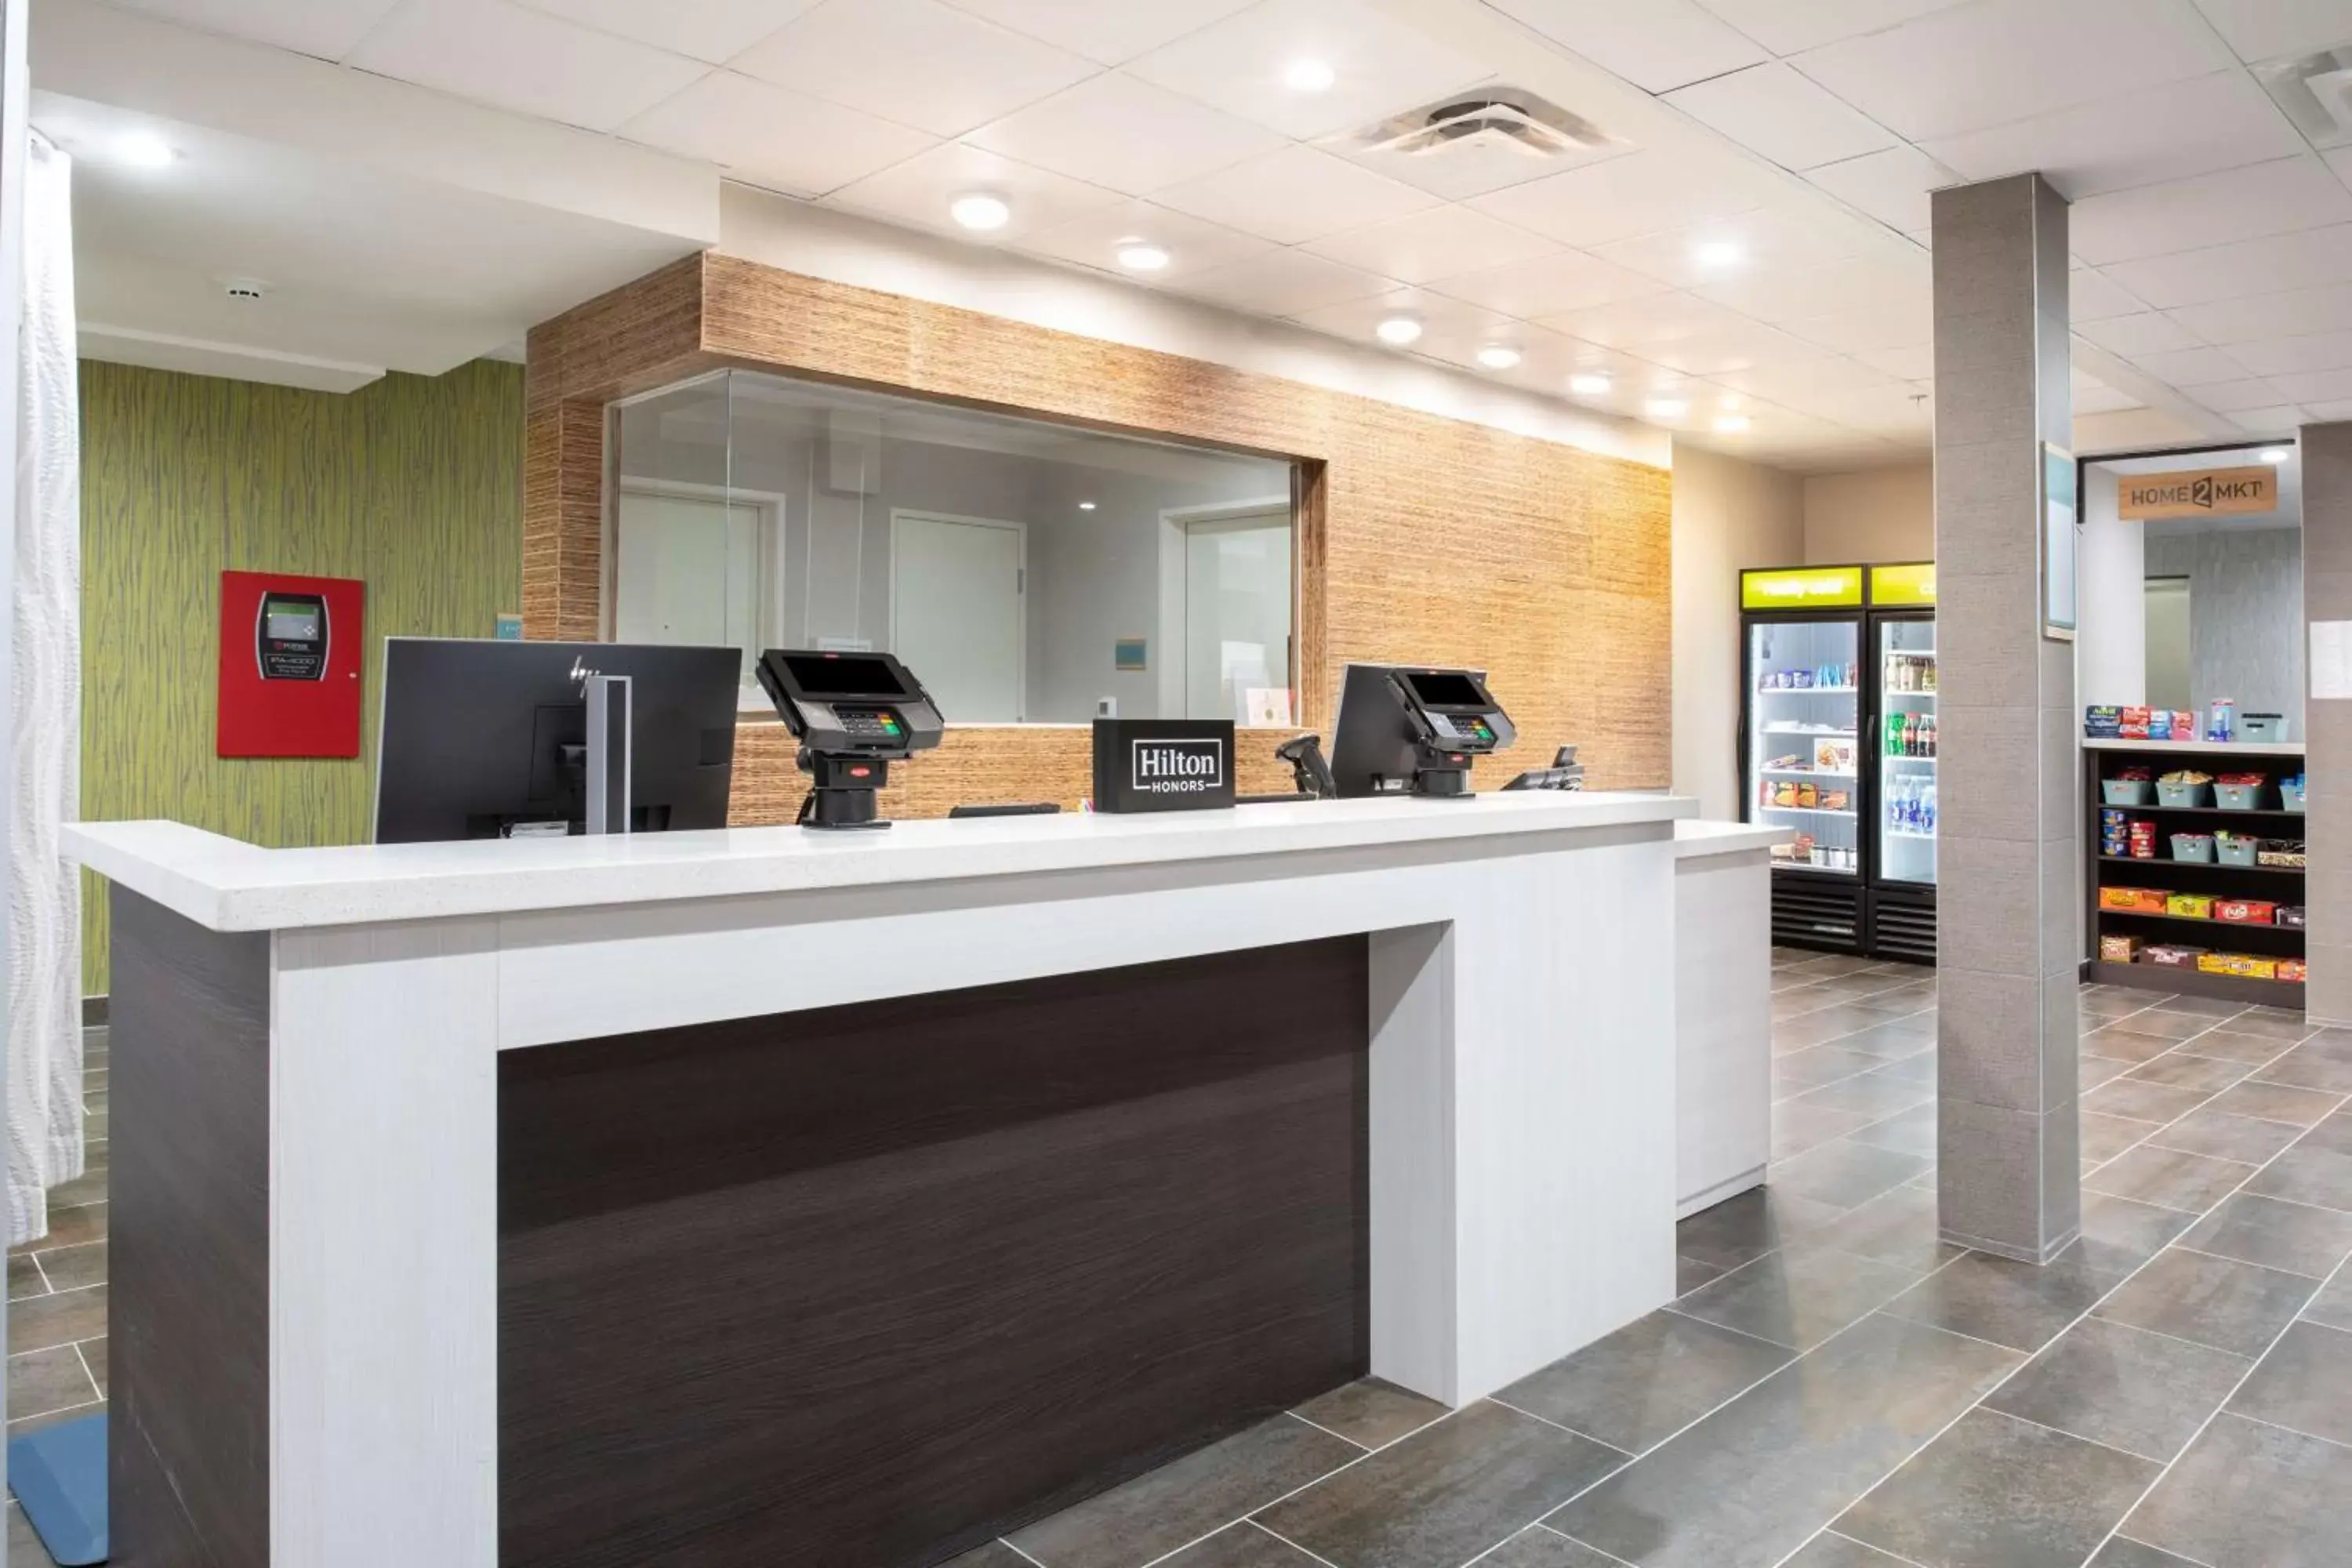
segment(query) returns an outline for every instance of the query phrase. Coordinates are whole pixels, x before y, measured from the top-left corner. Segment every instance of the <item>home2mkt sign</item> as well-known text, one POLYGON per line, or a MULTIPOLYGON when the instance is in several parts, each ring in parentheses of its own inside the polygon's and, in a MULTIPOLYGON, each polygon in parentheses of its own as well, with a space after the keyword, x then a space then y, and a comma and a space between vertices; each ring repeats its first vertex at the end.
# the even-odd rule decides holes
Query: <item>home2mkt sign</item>
POLYGON ((2119 515, 2126 520, 2158 520, 2215 515, 2260 514, 2278 510, 2277 471, 2267 467, 2122 476, 2119 515))

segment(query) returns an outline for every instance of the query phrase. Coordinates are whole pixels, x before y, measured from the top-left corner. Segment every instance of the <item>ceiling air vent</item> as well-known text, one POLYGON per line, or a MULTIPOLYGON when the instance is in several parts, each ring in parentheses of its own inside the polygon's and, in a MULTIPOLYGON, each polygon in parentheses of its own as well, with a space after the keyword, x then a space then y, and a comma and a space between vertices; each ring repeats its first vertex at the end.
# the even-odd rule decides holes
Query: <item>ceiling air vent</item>
POLYGON ((2352 146, 2352 43, 2305 57, 2269 62, 2252 68, 2254 75, 2294 123, 2319 149, 2352 146))
POLYGON ((1530 92, 1514 88, 1488 88, 1386 119, 1347 138, 1360 153, 1423 159, 1475 148, 1503 148, 1532 159, 1585 161, 1620 150, 1626 144, 1580 116, 1530 92))

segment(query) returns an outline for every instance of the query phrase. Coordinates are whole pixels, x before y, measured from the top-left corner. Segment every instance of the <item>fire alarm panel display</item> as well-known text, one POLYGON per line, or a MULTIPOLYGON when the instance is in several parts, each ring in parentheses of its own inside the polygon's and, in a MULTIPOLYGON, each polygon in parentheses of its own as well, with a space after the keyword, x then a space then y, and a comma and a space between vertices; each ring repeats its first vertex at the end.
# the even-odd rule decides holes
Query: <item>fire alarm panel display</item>
POLYGON ((292 757, 357 758, 361 752, 364 584, 357 580, 229 571, 222 575, 216 750, 220 757, 292 757))
POLYGON ((263 596, 257 619, 257 662, 262 679, 268 680, 322 680, 328 661, 328 605, 323 595, 271 593, 263 596))

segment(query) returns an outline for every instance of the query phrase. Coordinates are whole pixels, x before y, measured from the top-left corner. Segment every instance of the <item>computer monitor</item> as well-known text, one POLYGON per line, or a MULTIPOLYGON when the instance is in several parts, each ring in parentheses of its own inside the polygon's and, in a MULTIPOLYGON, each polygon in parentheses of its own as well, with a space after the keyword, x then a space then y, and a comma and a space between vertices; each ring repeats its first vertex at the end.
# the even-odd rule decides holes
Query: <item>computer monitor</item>
POLYGON ((1346 667, 1335 725, 1330 770, 1339 797, 1353 798, 1405 794, 1444 797, 1467 795, 1473 759, 1509 746, 1516 737, 1511 724, 1486 688, 1484 671, 1459 668, 1350 664, 1346 667))
POLYGON ((726 825, 741 666, 741 651, 728 647, 390 637, 386 648, 377 775, 375 839, 379 844, 579 834, 586 819, 584 680, 597 675, 631 678, 630 830, 639 832, 721 827, 726 825))

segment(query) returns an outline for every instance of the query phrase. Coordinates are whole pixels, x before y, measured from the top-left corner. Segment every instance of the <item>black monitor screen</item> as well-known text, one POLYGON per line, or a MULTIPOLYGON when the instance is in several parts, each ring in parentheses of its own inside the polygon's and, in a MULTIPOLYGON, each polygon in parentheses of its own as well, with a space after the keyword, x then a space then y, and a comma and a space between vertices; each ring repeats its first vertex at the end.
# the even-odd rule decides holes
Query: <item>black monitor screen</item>
POLYGON ((809 698, 819 700, 844 698, 903 698, 910 695, 887 660, 867 657, 797 654, 786 656, 784 662, 793 679, 809 698))
POLYGON ((1407 672, 1403 679, 1417 700, 1426 707, 1486 707, 1489 703, 1474 680, 1461 672, 1443 671, 1407 672))

